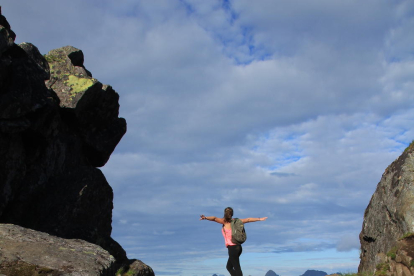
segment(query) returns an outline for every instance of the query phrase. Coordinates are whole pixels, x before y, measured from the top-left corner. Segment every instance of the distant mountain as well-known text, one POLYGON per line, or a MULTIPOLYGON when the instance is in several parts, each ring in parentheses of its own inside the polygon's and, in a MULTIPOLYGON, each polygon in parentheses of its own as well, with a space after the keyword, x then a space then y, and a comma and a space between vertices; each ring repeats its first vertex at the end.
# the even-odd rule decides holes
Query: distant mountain
POLYGON ((270 270, 264 275, 267 276, 280 276, 274 272, 275 271, 270 270))
POLYGON ((308 270, 302 275, 300 276, 326 276, 327 274, 327 273, 323 271, 312 270, 308 270))

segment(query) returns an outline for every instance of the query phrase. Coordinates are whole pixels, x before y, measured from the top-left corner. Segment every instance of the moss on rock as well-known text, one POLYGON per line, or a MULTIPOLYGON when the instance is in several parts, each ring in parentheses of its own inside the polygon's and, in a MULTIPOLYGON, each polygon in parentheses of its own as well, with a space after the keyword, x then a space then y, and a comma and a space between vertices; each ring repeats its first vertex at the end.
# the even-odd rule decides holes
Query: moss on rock
POLYGON ((65 58, 60 55, 55 55, 50 53, 45 55, 44 56, 46 60, 49 64, 57 62, 59 63, 61 62, 65 62, 65 58))

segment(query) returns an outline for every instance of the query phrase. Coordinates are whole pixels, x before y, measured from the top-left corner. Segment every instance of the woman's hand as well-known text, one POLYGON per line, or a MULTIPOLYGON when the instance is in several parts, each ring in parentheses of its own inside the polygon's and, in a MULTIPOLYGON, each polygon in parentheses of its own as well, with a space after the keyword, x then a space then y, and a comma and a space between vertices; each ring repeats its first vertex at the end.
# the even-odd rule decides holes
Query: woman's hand
POLYGON ((200 215, 200 220, 206 220, 206 217, 204 215, 200 215))
POLYGON ((260 218, 260 221, 264 221, 269 217, 262 217, 264 218, 260 218))

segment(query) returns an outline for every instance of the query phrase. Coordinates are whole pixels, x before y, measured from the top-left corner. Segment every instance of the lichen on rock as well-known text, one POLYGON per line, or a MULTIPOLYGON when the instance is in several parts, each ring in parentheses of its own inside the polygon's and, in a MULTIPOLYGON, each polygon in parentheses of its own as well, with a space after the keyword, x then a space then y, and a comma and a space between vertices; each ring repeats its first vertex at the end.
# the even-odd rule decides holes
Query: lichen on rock
POLYGON ((90 87, 96 83, 96 81, 95 79, 78 77, 74 75, 69 75, 68 78, 68 80, 64 81, 64 84, 70 87, 72 93, 77 93, 84 92, 90 88, 90 87))
POLYGON ((83 52, 75 47, 69 46, 59 48, 49 51, 49 53, 44 56, 51 69, 51 77, 46 83, 47 86, 55 91, 61 100, 60 107, 72 108, 76 108, 77 104, 84 94, 94 85, 98 83, 98 81, 92 77, 91 73, 87 71, 83 64, 84 60, 83 52))
POLYGON ((108 160, 115 147, 126 131, 126 121, 122 118, 118 118, 119 108, 119 95, 109 86, 105 86, 96 79, 92 77, 92 74, 83 66, 84 56, 81 50, 71 46, 66 46, 58 49, 51 50, 45 57, 51 69, 50 74, 50 78, 46 83, 47 87, 54 90, 60 99, 60 106, 66 109, 65 113, 72 117, 72 120, 78 122, 78 129, 80 134, 84 140, 84 151, 91 163, 95 166, 99 167, 104 165, 108 160))

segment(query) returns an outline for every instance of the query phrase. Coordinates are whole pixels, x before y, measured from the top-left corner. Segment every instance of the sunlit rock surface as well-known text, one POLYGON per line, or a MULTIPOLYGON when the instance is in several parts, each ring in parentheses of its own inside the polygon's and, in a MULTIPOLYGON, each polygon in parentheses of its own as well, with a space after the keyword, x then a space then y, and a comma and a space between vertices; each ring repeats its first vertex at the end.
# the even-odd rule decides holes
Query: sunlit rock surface
POLYGON ((0 274, 10 275, 94 275, 111 276, 115 274, 115 259, 108 252, 97 245, 78 239, 66 239, 60 238, 41 232, 36 231, 18 226, 9 224, 0 224, 0 246, 1 250, 0 259, 0 274))
POLYGON ((396 246, 400 238, 407 233, 414 232, 414 145, 412 144, 403 152, 401 156, 388 167, 383 174, 381 180, 378 185, 365 212, 362 230, 360 234, 361 250, 361 259, 359 267, 359 272, 372 272, 377 269, 377 265, 384 262, 384 257, 392 248, 396 246))

